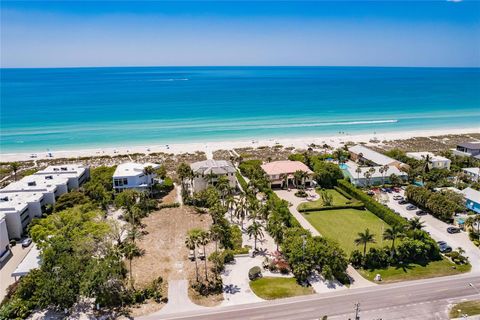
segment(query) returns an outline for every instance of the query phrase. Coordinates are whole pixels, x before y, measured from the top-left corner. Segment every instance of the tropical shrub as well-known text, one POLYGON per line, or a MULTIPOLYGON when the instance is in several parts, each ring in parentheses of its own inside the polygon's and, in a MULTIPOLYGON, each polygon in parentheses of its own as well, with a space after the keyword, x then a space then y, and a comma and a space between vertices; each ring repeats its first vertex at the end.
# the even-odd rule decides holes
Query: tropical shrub
POLYGON ((248 273, 249 277, 250 280, 254 280, 262 276, 261 272, 261 268, 257 266, 255 266, 251 268, 248 273))

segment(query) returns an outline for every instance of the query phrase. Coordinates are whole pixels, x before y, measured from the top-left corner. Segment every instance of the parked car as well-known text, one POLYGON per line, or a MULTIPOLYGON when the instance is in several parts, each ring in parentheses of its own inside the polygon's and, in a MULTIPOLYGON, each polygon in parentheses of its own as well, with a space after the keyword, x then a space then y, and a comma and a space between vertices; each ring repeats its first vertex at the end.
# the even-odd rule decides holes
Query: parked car
POLYGON ((417 212, 416 210, 416 215, 419 216, 423 216, 428 214, 428 212, 424 210, 418 210, 417 212))
POLYGON ((457 227, 448 227, 447 230, 447 232, 451 234, 458 233, 462 230, 461 229, 457 227))
POLYGON ((441 254, 442 253, 448 253, 452 251, 452 248, 444 241, 438 241, 437 243, 439 246, 441 254))
POLYGON ((410 211, 418 209, 415 205, 409 204, 411 205, 409 205, 405 208, 410 211))
POLYGON ((391 189, 394 191, 392 192, 399 193, 400 192, 400 188, 396 187, 395 187, 391 189))
POLYGON ((22 243, 22 247, 26 248, 27 247, 31 245, 32 241, 32 239, 31 238, 27 238, 23 240, 22 243))
POLYGON ((399 202, 398 200, 398 204, 403 205, 408 204, 408 201, 404 200, 400 200, 399 202))
POLYGON ((367 192, 367 195, 371 196, 375 195, 375 192, 370 190, 370 191, 367 192))
POLYGON ((400 195, 395 195, 394 194, 393 199, 398 201, 399 200, 404 200, 404 198, 400 195))
POLYGON ((388 193, 392 193, 392 189, 390 188, 385 188, 386 192, 388 193))

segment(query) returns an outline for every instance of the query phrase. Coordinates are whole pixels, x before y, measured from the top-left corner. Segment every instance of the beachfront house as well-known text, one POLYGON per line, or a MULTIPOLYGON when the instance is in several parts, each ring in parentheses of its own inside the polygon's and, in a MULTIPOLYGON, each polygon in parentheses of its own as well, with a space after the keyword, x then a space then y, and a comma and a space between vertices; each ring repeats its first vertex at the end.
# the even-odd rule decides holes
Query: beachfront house
POLYGON ((148 190, 150 188, 156 183, 156 175, 155 170, 160 168, 160 164, 150 163, 143 163, 145 164, 130 162, 129 162, 118 165, 113 175, 113 187, 115 191, 120 192, 126 189, 148 190))
POLYGON ((224 160, 220 160, 208 159, 208 160, 196 162, 190 165, 193 174, 192 185, 192 191, 197 192, 201 191, 205 189, 210 185, 216 185, 220 176, 224 176, 228 179, 230 188, 236 188, 237 182, 235 174, 236 170, 232 163, 228 161, 224 160))
POLYGON ((473 211, 478 214, 480 213, 480 191, 471 188, 467 188, 462 191, 462 193, 465 198, 465 202, 466 208, 473 211))
POLYGON ((407 165, 399 161, 389 157, 383 154, 368 148, 362 145, 356 145, 349 148, 350 158, 354 161, 360 164, 368 166, 394 166, 400 169, 408 167, 407 165))
POLYGON ((282 161, 274 161, 260 165, 268 177, 271 187, 274 188, 290 187, 291 186, 298 187, 297 182, 295 176, 295 172, 300 171, 305 173, 305 175, 302 179, 302 181, 298 181, 299 184, 308 187, 312 186, 313 172, 310 168, 300 161, 295 161, 286 160, 282 161))
POLYGON ((463 168, 462 171, 465 175, 467 177, 472 181, 475 182, 479 182, 480 180, 480 167, 476 167, 472 168, 463 168))
POLYGON ((35 175, 47 176, 62 177, 67 178, 67 186, 69 191, 77 188, 85 182, 87 181, 90 176, 90 169, 88 166, 73 164, 69 164, 67 165, 53 165, 46 168, 35 173, 35 175))
MULTIPOLYGON (((9 239, 20 239, 31 220, 36 217, 41 217, 48 205, 54 205, 58 197, 72 189, 77 187, 82 183, 88 179, 89 171, 88 167, 73 165, 69 165, 70 168, 76 167, 76 170, 71 169, 63 170, 63 173, 56 173, 50 166, 49 168, 53 170, 39 171, 38 173, 25 177, 18 181, 12 183, 0 190, 0 213, 4 216, 9 239)), ((65 168, 68 166, 60 166, 65 168)))
POLYGON ((480 142, 465 142, 457 145, 456 149, 452 149, 453 153, 454 154, 460 156, 475 157, 473 158, 480 159, 480 142))
POLYGON ((407 156, 411 158, 415 159, 419 161, 426 161, 428 157, 428 165, 429 169, 450 169, 451 160, 447 158, 440 156, 434 154, 430 152, 407 152, 406 155, 407 156))
POLYGON ((360 166, 352 161, 348 161, 347 163, 341 165, 341 168, 344 174, 351 182, 353 184, 360 187, 369 186, 378 186, 391 183, 391 178, 392 174, 396 176, 403 181, 407 181, 408 177, 407 173, 398 169, 395 165, 377 166, 360 166))

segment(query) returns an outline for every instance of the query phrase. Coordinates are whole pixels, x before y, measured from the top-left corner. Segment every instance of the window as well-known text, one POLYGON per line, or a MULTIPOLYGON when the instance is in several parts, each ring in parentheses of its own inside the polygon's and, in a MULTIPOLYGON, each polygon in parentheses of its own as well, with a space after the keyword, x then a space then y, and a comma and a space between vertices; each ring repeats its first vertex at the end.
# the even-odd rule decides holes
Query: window
POLYGON ((123 186, 128 185, 128 179, 126 178, 115 178, 114 181, 114 185, 115 187, 119 187, 123 186))

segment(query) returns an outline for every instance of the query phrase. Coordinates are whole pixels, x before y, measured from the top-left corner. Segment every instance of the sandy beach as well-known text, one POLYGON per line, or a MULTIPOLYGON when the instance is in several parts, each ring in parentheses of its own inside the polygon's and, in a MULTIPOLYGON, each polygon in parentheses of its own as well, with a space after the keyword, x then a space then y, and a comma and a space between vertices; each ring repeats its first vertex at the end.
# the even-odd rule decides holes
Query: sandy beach
POLYGON ((284 147, 293 147, 299 149, 306 149, 311 143, 319 145, 327 144, 335 148, 339 147, 348 142, 369 144, 371 140, 375 140, 377 145, 385 141, 408 139, 416 137, 423 137, 447 135, 454 135, 472 133, 480 134, 480 126, 475 128, 450 129, 442 130, 428 130, 401 132, 353 135, 345 134, 340 134, 332 136, 320 136, 296 138, 262 139, 223 141, 216 141, 200 143, 186 143, 154 145, 113 147, 75 150, 51 150, 47 152, 2 153, 0 155, 1 162, 24 161, 39 159, 49 159, 68 158, 123 155, 128 154, 141 153, 150 154, 148 153, 160 152, 176 154, 185 153, 193 153, 198 151, 205 152, 207 158, 211 158, 214 151, 219 150, 226 150, 238 148, 281 145, 284 147))

